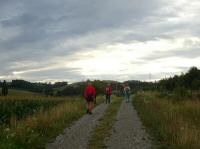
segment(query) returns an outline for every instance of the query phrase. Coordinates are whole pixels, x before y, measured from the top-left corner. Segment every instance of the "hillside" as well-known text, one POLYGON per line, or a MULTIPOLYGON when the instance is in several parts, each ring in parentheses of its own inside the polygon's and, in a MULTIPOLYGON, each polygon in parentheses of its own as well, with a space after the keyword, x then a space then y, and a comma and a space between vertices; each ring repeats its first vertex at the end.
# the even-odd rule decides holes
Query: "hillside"
MULTIPOLYGON (((16 97, 21 96, 19 97, 26 96, 32 96, 30 97, 35 96, 42 96, 43 94, 33 92, 29 91, 22 90, 18 89, 9 89, 8 96, 15 96, 16 97)), ((2 88, 0 88, 0 94, 1 96, 1 92, 2 88)))

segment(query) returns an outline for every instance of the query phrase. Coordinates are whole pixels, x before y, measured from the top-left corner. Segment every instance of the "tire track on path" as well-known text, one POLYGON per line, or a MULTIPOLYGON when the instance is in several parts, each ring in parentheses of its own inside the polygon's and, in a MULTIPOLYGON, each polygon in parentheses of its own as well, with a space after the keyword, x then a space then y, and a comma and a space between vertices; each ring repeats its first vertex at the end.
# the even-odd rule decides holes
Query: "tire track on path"
POLYGON ((109 149, 151 149, 152 147, 152 142, 149 136, 146 132, 144 127, 138 116, 136 111, 132 105, 132 102, 127 103, 124 101, 123 101, 119 111, 118 114, 116 123, 115 123, 113 128, 111 137, 110 138, 106 140, 106 145, 108 148, 109 149))

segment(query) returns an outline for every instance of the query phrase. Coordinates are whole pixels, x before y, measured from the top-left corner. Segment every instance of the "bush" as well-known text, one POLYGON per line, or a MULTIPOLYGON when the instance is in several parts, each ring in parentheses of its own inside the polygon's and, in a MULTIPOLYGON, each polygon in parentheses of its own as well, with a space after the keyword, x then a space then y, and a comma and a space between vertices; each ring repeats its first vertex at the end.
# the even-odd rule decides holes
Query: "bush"
POLYGON ((186 98, 191 97, 191 95, 187 89, 183 87, 178 87, 173 91, 174 95, 174 98, 178 100, 181 100, 186 98))

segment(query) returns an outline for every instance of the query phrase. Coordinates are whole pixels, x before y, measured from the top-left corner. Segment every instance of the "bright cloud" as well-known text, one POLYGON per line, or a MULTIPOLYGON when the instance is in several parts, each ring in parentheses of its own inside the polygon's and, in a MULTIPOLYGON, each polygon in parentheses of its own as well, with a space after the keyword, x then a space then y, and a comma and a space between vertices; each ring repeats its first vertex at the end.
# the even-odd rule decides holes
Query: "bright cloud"
POLYGON ((154 54, 165 52, 172 52, 177 51, 181 52, 184 47, 188 47, 185 45, 185 41, 190 41, 191 44, 199 43, 199 38, 195 37, 191 37, 187 39, 180 38, 182 39, 168 40, 159 39, 155 41, 141 42, 135 42, 127 44, 121 44, 123 43, 118 44, 103 46, 98 47, 97 50, 88 50, 91 52, 82 52, 76 56, 81 58, 68 64, 71 68, 75 67, 80 68, 82 75, 88 76, 109 74, 110 75, 115 74, 122 75, 126 75, 137 74, 149 74, 147 73, 157 74, 161 72, 166 73, 168 72, 171 73, 181 72, 182 70, 179 68, 184 67, 199 66, 200 62, 200 56, 192 60, 188 58, 181 58, 175 55, 170 55, 164 58, 154 58, 154 54), (145 57, 152 54, 152 60, 146 62, 145 57))
POLYGON ((63 0, 56 1, 50 0, 21 1, 15 0, 8 0, 6 1, 0 1, 0 63, 5 65, 0 70, 0 79, 12 79, 21 78, 33 81, 51 81, 66 80, 70 82, 79 81, 89 78, 96 79, 113 79, 121 81, 132 79, 148 80, 151 72, 153 80, 187 71, 192 66, 200 67, 200 19, 200 0, 167 0, 151 0, 147 1, 143 0, 139 1, 131 0, 103 0, 99 1, 63 0))

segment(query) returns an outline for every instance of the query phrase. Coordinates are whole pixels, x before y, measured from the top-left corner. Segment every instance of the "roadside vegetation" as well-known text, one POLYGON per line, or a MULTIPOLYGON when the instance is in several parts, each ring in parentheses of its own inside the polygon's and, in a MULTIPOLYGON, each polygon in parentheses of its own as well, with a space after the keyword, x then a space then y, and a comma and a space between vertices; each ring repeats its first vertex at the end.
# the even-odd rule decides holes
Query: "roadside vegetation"
POLYGON ((109 106, 103 118, 101 119, 100 120, 99 124, 95 129, 91 135, 88 145, 88 149, 99 149, 106 148, 105 141, 105 139, 109 137, 111 135, 111 131, 116 117, 119 110, 120 104, 121 106, 122 99, 119 97, 114 97, 112 101, 113 101, 109 106))
POLYGON ((133 103, 139 114, 142 120, 155 138, 159 143, 160 148, 185 149, 200 149, 200 87, 200 71, 197 67, 192 67, 189 71, 180 75, 175 75, 174 77, 166 78, 152 84, 151 88, 149 88, 149 91, 142 90, 136 94, 134 98, 133 103))
POLYGON ((176 94, 166 95, 165 97, 162 93, 156 92, 138 92, 133 99, 133 103, 140 117, 149 131, 155 138, 158 143, 158 148, 183 149, 199 149, 200 147, 200 99, 197 95, 192 98, 185 98, 181 100, 180 99, 176 100, 176 94))
MULTIPOLYGON (((143 121, 152 134, 160 142, 161 148, 172 148, 177 149, 200 148, 200 74, 200 70, 193 66, 189 71, 178 76, 176 75, 172 77, 163 79, 157 82, 145 82, 132 80, 121 83, 116 81, 105 81, 95 80, 91 82, 95 87, 99 95, 104 94, 106 84, 111 83, 113 90, 113 94, 119 96, 114 98, 113 103, 109 107, 104 118, 101 119, 100 123, 92 135, 89 145, 90 148, 105 148, 104 139, 110 135, 110 131, 122 99, 118 98, 123 94, 123 84, 128 83, 131 88, 131 92, 135 94, 133 101, 133 103, 143 121)), ((53 84, 49 83, 33 83, 22 80, 12 80, 12 82, 0 81, 0 108, 0 149, 31 149, 44 148, 45 144, 53 139, 74 121, 81 117, 85 112, 85 102, 81 96, 87 84, 86 82, 80 82, 69 84, 66 82, 57 82, 53 84)), ((104 98, 98 97, 97 104, 101 103, 104 98)))
POLYGON ((10 121, 12 119, 20 120, 33 115, 42 109, 44 111, 49 109, 65 101, 65 98, 46 97, 41 94, 18 90, 10 90, 8 96, 0 96, 0 124, 11 124, 10 121))
MULTIPOLYGON (((42 95, 37 94, 37 96, 30 95, 26 92, 27 94, 19 96, 8 95, 8 96, 0 98, 0 110, 1 112, 0 117, 1 121, 0 128, 0 149, 35 149, 44 148, 46 143, 50 142, 54 140, 56 136, 63 132, 64 129, 72 124, 72 122, 80 118, 85 112, 86 107, 85 102, 82 98, 77 96, 69 97, 46 97, 42 95)), ((101 103, 103 98, 99 97, 97 99, 97 105, 101 103)))

